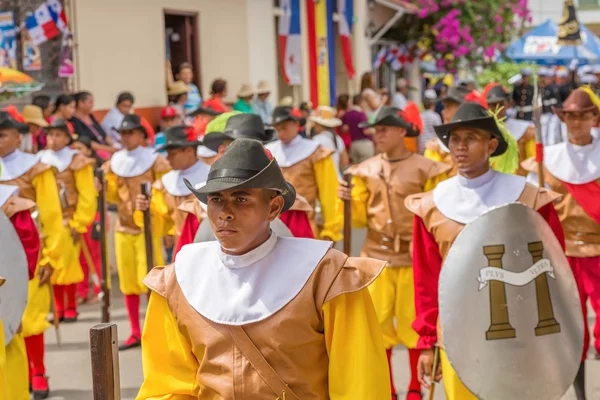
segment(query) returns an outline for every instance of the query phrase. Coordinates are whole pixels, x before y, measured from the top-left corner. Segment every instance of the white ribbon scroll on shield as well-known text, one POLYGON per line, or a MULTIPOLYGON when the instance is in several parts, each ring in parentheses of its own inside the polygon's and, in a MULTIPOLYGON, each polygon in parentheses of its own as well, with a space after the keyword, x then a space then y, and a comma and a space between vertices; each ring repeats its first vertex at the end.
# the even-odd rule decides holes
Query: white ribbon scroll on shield
POLYGON ((543 273, 547 273, 550 278, 555 279, 554 273, 554 269, 549 259, 541 259, 525 271, 518 273, 513 272, 503 269, 489 266, 481 269, 477 279, 479 283, 479 291, 488 286, 489 281, 499 281, 514 286, 524 286, 530 283, 543 273))

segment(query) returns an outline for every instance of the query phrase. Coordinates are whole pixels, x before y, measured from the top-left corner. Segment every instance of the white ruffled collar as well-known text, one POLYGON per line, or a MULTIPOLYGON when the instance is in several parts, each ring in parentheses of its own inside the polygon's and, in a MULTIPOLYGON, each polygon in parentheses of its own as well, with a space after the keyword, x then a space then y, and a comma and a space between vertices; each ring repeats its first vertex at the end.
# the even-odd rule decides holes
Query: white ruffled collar
POLYGON ((529 121, 520 120, 516 119, 507 119, 504 124, 507 129, 513 136, 517 141, 521 139, 531 124, 529 121))
POLYGON ((48 150, 50 149, 43 150, 38 153, 41 162, 52 166, 56 168, 59 172, 63 172, 70 165, 75 154, 79 152, 68 147, 64 147, 64 148, 58 151, 48 150))
POLYGON ((14 152, 4 157, 0 157, 0 181, 7 181, 15 179, 21 176, 29 170, 36 164, 39 162, 38 156, 33 154, 25 153, 19 150, 15 150, 14 152))
POLYGON ((125 178, 138 176, 143 174, 153 166, 158 156, 158 154, 151 148, 140 146, 133 150, 129 151, 124 149, 114 153, 110 161, 111 170, 117 175, 125 178))
POLYGON ((200 314, 213 322, 228 325, 243 325, 264 320, 277 312, 290 302, 302 289, 319 263, 331 247, 331 242, 308 239, 282 238, 272 233, 268 240, 252 251, 240 256, 233 256, 222 253, 218 240, 191 244, 183 247, 178 254, 175 263, 176 278, 183 294, 190 305, 200 314))
POLYGON ((544 164, 546 168, 551 175, 564 182, 572 184, 584 184, 595 181, 600 178, 600 148, 599 139, 593 138, 591 144, 583 146, 578 146, 567 141, 556 145, 548 146, 544 149, 544 164))
POLYGON ((311 156, 317 149, 320 145, 318 142, 304 138, 299 135, 298 134, 290 143, 286 145, 279 140, 270 143, 266 145, 266 148, 270 150, 280 167, 290 167, 311 156))
POLYGON ((0 207, 2 207, 11 196, 17 196, 19 191, 19 187, 17 186, 0 184, 0 207))
POLYGON ((490 168, 485 174, 473 179, 469 179, 460 175, 439 183, 433 191, 433 200, 438 210, 446 217, 462 224, 467 224, 492 207, 499 206, 517 201, 525 187, 527 181, 524 177, 500 173, 490 168))
POLYGON ((164 175, 161 180, 164 187, 167 192, 174 196, 186 196, 192 193, 188 189, 183 180, 184 178, 194 185, 205 182, 208 176, 210 170, 210 166, 201 160, 199 160, 192 166, 185 170, 173 170, 164 175))

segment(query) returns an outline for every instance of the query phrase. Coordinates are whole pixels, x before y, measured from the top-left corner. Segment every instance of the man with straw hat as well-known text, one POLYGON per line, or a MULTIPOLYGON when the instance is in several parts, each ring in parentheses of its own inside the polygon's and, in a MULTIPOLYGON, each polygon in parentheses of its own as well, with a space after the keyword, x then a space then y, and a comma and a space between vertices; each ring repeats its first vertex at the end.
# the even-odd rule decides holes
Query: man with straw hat
POLYGON ((73 138, 64 119, 59 118, 52 121, 47 130, 47 149, 40 151, 38 156, 42 162, 53 167, 58 186, 64 224, 69 229, 70 237, 63 241, 61 254, 65 262, 64 268, 54 273, 52 279, 57 312, 59 320, 66 322, 75 322, 78 315, 77 311, 76 288, 79 283, 83 281, 83 273, 79 260, 82 236, 95 219, 97 208, 97 195, 94 185, 94 175, 93 168, 96 160, 84 156, 69 147, 73 143, 73 138))
POLYGON ((319 200, 323 219, 323 226, 321 230, 317 227, 315 211, 310 211, 309 216, 315 238, 337 241, 341 238, 339 222, 336 216, 337 188, 339 184, 338 174, 332 156, 333 151, 312 140, 306 139, 300 136, 298 130, 303 121, 291 107, 276 107, 273 113, 273 124, 277 132, 278 140, 266 145, 278 162, 286 179, 292 183, 299 194, 307 200, 312 208, 315 209, 317 200, 319 200))
POLYGON ((255 93, 253 88, 251 84, 244 83, 241 87, 237 94, 238 100, 233 106, 233 110, 245 113, 254 113, 252 106, 252 102, 255 93))
MULTIPOLYGON (((583 304, 585 332, 583 359, 575 384, 575 388, 578 394, 578 399, 585 398, 585 361, 589 344, 589 330, 587 324, 587 309, 585 305, 588 297, 595 312, 600 314, 600 201, 600 143, 591 135, 592 128, 596 123, 600 114, 600 101, 590 88, 578 88, 571 93, 561 108, 554 108, 555 113, 567 126, 568 141, 550 146, 544 148, 544 184, 561 195, 561 199, 557 201, 556 208, 564 230, 566 246, 566 255, 573 270, 578 270, 581 280, 578 285, 583 304)), ((522 163, 523 167, 530 172, 529 180, 538 184, 537 162, 532 158, 522 163)), ((600 322, 596 321, 594 329, 594 346, 596 353, 600 355, 600 322)))
POLYGON ((170 105, 176 108, 180 116, 184 118, 186 114, 185 111, 184 106, 187 100, 187 94, 190 90, 189 86, 182 81, 174 81, 168 88, 167 92, 169 100, 169 105, 170 105))
POLYGON ((152 186, 152 195, 150 200, 140 193, 136 198, 134 218, 138 226, 143 227, 143 212, 149 208, 152 213, 153 232, 160 237, 174 234, 176 242, 181 235, 185 219, 188 214, 178 209, 184 202, 196 199, 184 184, 184 178, 195 184, 205 182, 209 172, 210 166, 196 156, 197 148, 202 142, 197 140, 191 127, 180 125, 165 129, 165 143, 154 151, 161 152, 166 151, 168 161, 173 169, 156 180, 152 186))
POLYGON ((48 123, 43 116, 43 111, 40 107, 33 105, 24 105, 21 115, 22 115, 24 121, 28 124, 29 128, 28 133, 22 134, 22 142, 20 147, 22 151, 35 154, 37 151, 37 146, 36 139, 42 128, 48 127, 48 123))
POLYGON ((295 188, 286 181, 277 162, 259 141, 241 138, 235 140, 212 166, 206 185, 198 190, 189 184, 190 190, 204 203, 217 241, 190 244, 182 249, 173 265, 153 269, 144 281, 152 291, 144 330, 142 352, 145 379, 137 399, 153 399, 159 397, 301 399, 317 398, 384 399, 389 396, 389 379, 381 336, 367 286, 382 270, 384 261, 350 258, 332 248, 332 243, 317 240, 279 237, 271 231, 270 224, 279 214, 292 206, 295 198, 295 188))
POLYGON ((309 118, 313 125, 311 133, 313 140, 324 147, 333 151, 331 156, 334 162, 339 179, 342 180, 341 169, 349 165, 349 160, 345 145, 341 137, 335 133, 335 128, 342 126, 342 121, 336 117, 336 111, 333 107, 319 106, 309 118))
POLYGON ((264 80, 259 82, 257 88, 256 92, 257 98, 252 102, 252 106, 254 113, 259 115, 265 124, 271 123, 271 115, 273 111, 273 107, 268 99, 272 90, 269 82, 264 80))
MULTIPOLYGON (((220 155, 236 140, 243 138, 257 140, 264 144, 271 142, 276 136, 275 130, 271 128, 266 128, 258 115, 236 114, 227 116, 224 114, 221 118, 228 118, 222 132, 213 131, 205 136, 204 143, 207 147, 220 155)), ((304 198, 298 195, 294 203, 290 209, 282 214, 272 222, 271 227, 279 236, 294 237, 314 238, 308 215, 313 209, 304 198)), ((176 252, 188 243, 216 240, 206 216, 206 206, 193 199, 181 204, 180 209, 188 213, 182 231, 182 235, 177 243, 176 252)), ((191 181, 195 184, 200 183, 191 181)))
MULTIPOLYGON (((444 163, 432 161, 407 149, 404 144, 404 136, 414 137, 418 135, 413 121, 395 106, 383 106, 375 116, 374 123, 362 123, 360 128, 375 128, 373 139, 381 153, 349 168, 347 172, 352 175, 352 187, 340 186, 338 193, 341 200, 352 200, 352 223, 354 227, 367 227, 368 231, 361 255, 388 261, 383 272, 369 287, 383 334, 391 376, 391 362, 392 348, 400 343, 408 348, 411 377, 407 399, 421 399, 421 389, 417 374, 417 363, 420 350, 415 350, 418 336, 411 326, 415 316, 412 261, 410 251, 410 243, 412 236, 412 220, 410 212, 404 205, 404 199, 409 195, 433 189, 439 181, 445 179, 450 166, 444 163)), ((343 218, 342 203, 338 201, 338 215, 343 218)), ((392 383, 392 396, 397 395, 392 383)))
POLYGON ((442 182, 432 191, 409 196, 405 202, 406 207, 415 215, 412 241, 416 316, 413 326, 418 335, 417 349, 421 350, 418 368, 419 381, 428 388, 432 379, 439 380, 443 371, 443 381, 447 400, 467 400, 476 398, 461 382, 443 350, 438 315, 438 283, 442 264, 456 238, 466 225, 493 207, 515 202, 519 202, 537 210, 549 224, 557 238, 562 238, 562 229, 552 202, 560 196, 556 193, 528 184, 524 177, 498 172, 491 168, 492 159, 505 156, 511 164, 517 162, 515 141, 509 140, 510 134, 494 116, 478 103, 466 102, 460 106, 451 122, 435 127, 436 134, 449 149, 458 170, 458 175, 442 182), (435 344, 441 348, 441 368, 432 372, 435 344))
POLYGON ((44 331, 51 326, 47 321, 51 298, 50 293, 50 279, 54 272, 58 274, 67 267, 66 259, 62 256, 63 242, 69 235, 69 228, 64 226, 56 179, 51 166, 40 162, 38 156, 21 152, 18 148, 20 137, 19 129, 24 125, 17 122, 6 112, 0 112, 0 163, 0 183, 18 189, 20 197, 33 201, 37 207, 39 223, 41 227, 40 235, 44 236, 41 254, 34 277, 30 280, 28 288, 28 305, 23 316, 22 331, 28 355, 30 379, 33 394, 35 398, 47 398, 49 391, 48 380, 45 374, 44 355, 44 331))
MULTIPOLYGON (((152 149, 145 146, 147 138, 147 133, 138 115, 130 114, 125 117, 118 131, 122 137, 123 149, 117 152, 102 166, 106 174, 106 198, 109 203, 116 204, 118 216, 115 226, 115 251, 121 291, 124 295, 132 333, 118 349, 123 350, 139 346, 141 342, 141 331, 139 317, 140 294, 147 293, 147 289, 141 282, 147 271, 144 234, 142 230, 136 223, 134 217, 135 201, 141 190, 141 183, 155 182, 171 169, 167 160, 152 149)), ((154 261, 159 265, 163 264, 160 236, 154 236, 154 261)))

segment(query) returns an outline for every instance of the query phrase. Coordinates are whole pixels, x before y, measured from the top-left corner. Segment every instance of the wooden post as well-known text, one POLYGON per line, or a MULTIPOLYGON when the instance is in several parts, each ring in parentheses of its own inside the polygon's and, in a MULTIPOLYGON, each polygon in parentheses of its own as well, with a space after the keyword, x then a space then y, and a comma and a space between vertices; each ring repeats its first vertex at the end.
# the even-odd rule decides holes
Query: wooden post
MULTIPOLYGON (((145 248, 146 255, 147 271, 150 272, 155 266, 154 262, 153 243, 151 221, 151 213, 150 206, 147 210, 143 211, 144 230, 145 248)), ((150 200, 151 187, 149 182, 141 183, 141 194, 146 197, 146 199, 150 200)))
MULTIPOLYGON (((344 223, 343 232, 344 236, 343 241, 343 250, 346 255, 351 256, 352 224, 352 200, 344 200, 344 223)), ((350 190, 352 189, 352 174, 345 174, 344 179, 347 185, 350 190)))
POLYGON ((105 181, 104 170, 98 167, 95 171, 95 177, 100 181, 101 187, 98 195, 99 225, 95 226, 98 230, 99 228, 101 256, 101 277, 100 277, 102 293, 102 314, 101 321, 107 324, 110 320, 110 270, 108 265, 106 229, 106 215, 107 211, 106 204, 105 181))
POLYGON ((93 400, 120 400, 120 380, 118 350, 118 337, 116 324, 107 324, 106 323, 96 325, 90 329, 91 361, 92 365, 93 385, 93 400))

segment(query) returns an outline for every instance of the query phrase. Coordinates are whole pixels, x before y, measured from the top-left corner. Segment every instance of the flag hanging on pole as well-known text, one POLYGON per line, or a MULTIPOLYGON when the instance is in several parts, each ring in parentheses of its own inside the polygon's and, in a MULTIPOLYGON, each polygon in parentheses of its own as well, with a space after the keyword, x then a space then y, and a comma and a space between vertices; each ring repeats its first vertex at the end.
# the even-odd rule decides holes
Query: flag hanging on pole
POLYGON ((354 0, 337 0, 337 10, 339 17, 338 25, 340 40, 340 44, 345 65, 347 73, 349 79, 353 79, 355 74, 353 62, 352 41, 352 29, 354 14, 354 0))
POLYGON ((63 33, 68 32, 68 27, 67 18, 60 0, 47 0, 47 3, 50 15, 52 19, 55 23, 59 30, 63 33))
POLYGON ((373 69, 375 70, 379 68, 386 60, 388 52, 388 48, 384 46, 377 53, 373 62, 373 69))
POLYGON ((300 0, 282 0, 280 4, 282 12, 278 26, 279 46, 281 62, 281 66, 286 83, 290 85, 301 85, 301 40, 300 17, 300 0))
POLYGON ((48 7, 46 3, 42 3, 35 11, 33 14, 28 16, 25 21, 25 27, 27 30, 34 45, 39 45, 55 37, 60 33, 55 23, 50 14, 48 7))

